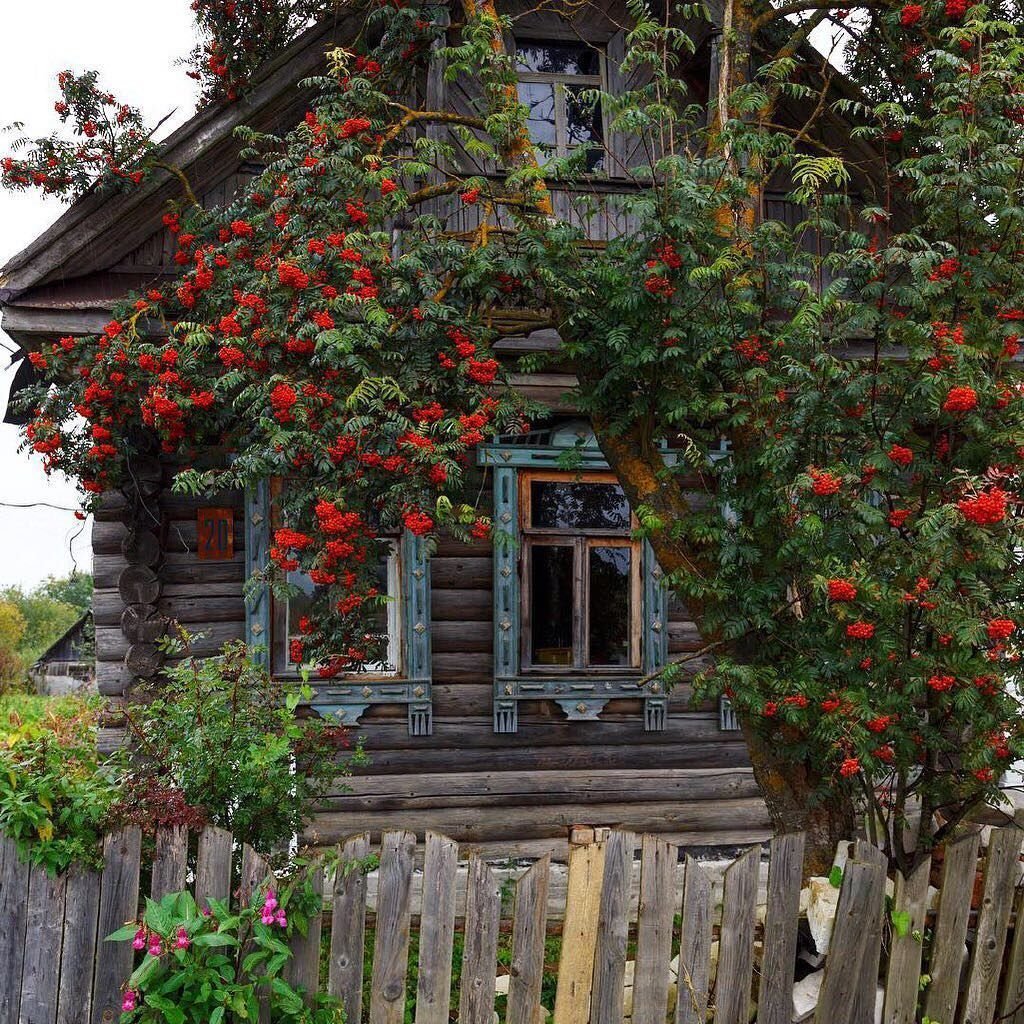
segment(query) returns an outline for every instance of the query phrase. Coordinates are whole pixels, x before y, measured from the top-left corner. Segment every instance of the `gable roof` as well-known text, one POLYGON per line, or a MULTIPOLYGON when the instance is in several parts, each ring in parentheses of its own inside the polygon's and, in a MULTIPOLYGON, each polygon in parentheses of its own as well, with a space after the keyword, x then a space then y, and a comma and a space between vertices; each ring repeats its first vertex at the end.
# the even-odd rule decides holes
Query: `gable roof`
MULTIPOLYGON (((0 305, 14 304, 30 290, 79 277, 96 269, 110 267, 159 230, 165 205, 180 195, 180 184, 172 172, 159 168, 144 184, 127 193, 93 188, 81 197, 50 227, 0 269, 0 305)), ((357 21, 351 14, 316 25, 262 68, 244 97, 232 104, 212 105, 200 111, 160 145, 160 162, 180 169, 201 189, 208 188, 238 168, 240 147, 233 134, 237 126, 250 125, 270 131, 291 126, 308 104, 295 83, 316 72, 334 39, 345 39, 357 21)))
MULTIPOLYGON (((49 646, 35 661, 33 665, 41 665, 53 661, 67 661, 72 659, 65 657, 52 657, 62 646, 79 638, 87 624, 91 623, 94 612, 90 610, 82 613, 80 617, 66 629, 64 633, 49 646)), ((71 653, 71 650, 60 653, 71 653)))

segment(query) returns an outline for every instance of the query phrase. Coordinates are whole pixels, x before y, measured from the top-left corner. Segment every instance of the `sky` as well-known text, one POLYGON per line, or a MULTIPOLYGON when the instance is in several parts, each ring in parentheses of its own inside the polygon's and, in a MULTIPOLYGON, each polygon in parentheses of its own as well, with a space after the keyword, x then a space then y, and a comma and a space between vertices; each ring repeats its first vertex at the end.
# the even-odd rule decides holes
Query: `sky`
MULTIPOLYGON (((60 125, 52 106, 57 99, 56 75, 61 69, 101 71, 101 83, 120 99, 140 107, 149 125, 177 110, 159 133, 163 136, 186 120, 195 109, 195 84, 175 62, 189 53, 195 41, 190 0, 46 0, 42 3, 4 3, 4 50, 0 68, 0 127, 23 121, 27 136, 47 136, 60 125)), ((82 524, 69 512, 34 505, 43 502, 72 509, 78 506, 75 488, 63 478, 46 478, 40 458, 18 451, 19 433, 15 426, 0 424, 0 587, 11 585, 30 587, 50 576, 90 569, 90 523, 82 524), (28 504, 36 507, 12 508, 10 504, 28 504)), ((31 242, 65 210, 63 202, 35 194, 0 191, 0 266, 31 242)), ((0 409, 5 407, 13 371, 8 365, 13 342, 0 331, 0 409)), ((8 154, 14 134, 0 134, 0 157, 8 154)))

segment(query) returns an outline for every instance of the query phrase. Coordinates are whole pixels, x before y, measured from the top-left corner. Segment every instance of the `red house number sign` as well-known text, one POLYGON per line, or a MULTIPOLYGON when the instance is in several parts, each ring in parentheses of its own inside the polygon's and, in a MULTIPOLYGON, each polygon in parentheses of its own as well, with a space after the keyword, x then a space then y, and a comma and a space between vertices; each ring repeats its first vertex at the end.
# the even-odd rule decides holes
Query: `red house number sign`
POLYGON ((234 555, 234 511, 229 508, 199 508, 197 524, 198 532, 198 556, 200 560, 231 560, 234 555))

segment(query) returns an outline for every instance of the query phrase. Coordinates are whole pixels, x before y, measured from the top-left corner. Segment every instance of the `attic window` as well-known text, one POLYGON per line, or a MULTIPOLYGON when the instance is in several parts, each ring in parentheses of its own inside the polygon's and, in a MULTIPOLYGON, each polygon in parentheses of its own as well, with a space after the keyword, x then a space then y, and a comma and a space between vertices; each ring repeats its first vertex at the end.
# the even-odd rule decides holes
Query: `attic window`
POLYGON ((517 47, 517 72, 519 99, 528 109, 528 126, 531 138, 548 159, 569 157, 579 147, 587 147, 586 168, 590 173, 604 168, 604 127, 600 104, 588 103, 585 98, 587 91, 603 88, 604 53, 590 45, 572 42, 544 42, 520 41, 517 47))

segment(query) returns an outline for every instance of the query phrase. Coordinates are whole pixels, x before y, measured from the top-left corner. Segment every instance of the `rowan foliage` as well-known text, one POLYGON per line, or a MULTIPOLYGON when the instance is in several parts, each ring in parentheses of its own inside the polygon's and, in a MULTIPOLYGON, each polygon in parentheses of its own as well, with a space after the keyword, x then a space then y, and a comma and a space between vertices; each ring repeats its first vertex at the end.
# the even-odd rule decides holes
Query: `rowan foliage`
MULTIPOLYGON (((508 98, 513 75, 493 13, 473 8, 446 55, 450 74, 479 74, 488 103, 479 120, 455 116, 454 135, 506 173, 486 178, 458 174, 454 144, 420 130, 446 113, 411 108, 412 83, 442 39, 432 6, 372 6, 358 51, 331 54, 329 73, 306 84, 313 97, 305 120, 283 139, 246 133, 247 156, 266 168, 227 208, 171 212, 165 221, 177 240, 181 281, 120 308, 101 338, 66 338, 32 357, 38 370, 61 386, 37 391, 28 442, 92 494, 116 485, 155 433, 165 451, 197 462, 213 447, 229 458, 179 474, 177 486, 195 492, 289 476, 265 579, 280 588, 289 569, 309 570, 320 590, 295 660, 314 660, 325 678, 377 659, 366 615, 381 598, 373 589, 374 537, 404 527, 419 535, 486 533, 490 523, 467 502, 467 465, 485 435, 516 429, 524 411, 493 352, 501 318, 542 308, 563 339, 556 358, 578 374, 577 405, 592 417, 601 444, 633 503, 676 594, 692 608, 716 661, 697 681, 703 693, 727 692, 752 734, 767 738, 780 761, 806 767, 822 798, 858 803, 895 825, 914 798, 953 825, 977 802, 997 799, 1000 775, 1024 749, 1013 675, 1019 655, 1024 415, 1016 358, 1024 302, 1021 252, 1024 54, 1016 29, 983 7, 928 7, 929 46, 914 55, 915 86, 901 103, 825 96, 790 54, 763 65, 708 125, 676 73, 692 46, 689 35, 638 1, 625 64, 637 86, 625 95, 590 95, 609 110, 613 137, 640 141, 608 152, 633 185, 622 201, 639 229, 600 248, 585 245, 586 151, 543 163, 523 148, 525 109, 508 98), (772 118, 781 98, 812 106, 826 101, 877 154, 865 163, 808 147, 806 131, 782 131, 772 118), (758 197, 782 174, 791 180, 797 223, 765 216, 758 197), (425 213, 424 200, 447 196, 450 210, 479 205, 483 226, 467 235, 448 231, 443 205, 425 213), (579 185, 577 216, 559 221, 546 207, 547 184, 579 185), (642 492, 634 468, 638 460, 662 485, 642 492)), ((885 14, 887 33, 919 32, 905 8, 885 14)), ((688 672, 678 664, 665 671, 670 683, 688 672)))

